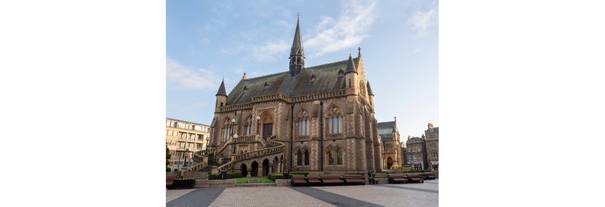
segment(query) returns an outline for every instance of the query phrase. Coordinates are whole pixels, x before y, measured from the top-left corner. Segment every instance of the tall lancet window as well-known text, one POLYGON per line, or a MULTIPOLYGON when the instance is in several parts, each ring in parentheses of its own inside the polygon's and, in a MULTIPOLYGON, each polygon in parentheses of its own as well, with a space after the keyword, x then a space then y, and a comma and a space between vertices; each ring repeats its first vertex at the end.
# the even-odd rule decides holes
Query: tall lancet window
POLYGON ((328 117, 328 134, 333 134, 332 127, 332 118, 330 114, 328 117))

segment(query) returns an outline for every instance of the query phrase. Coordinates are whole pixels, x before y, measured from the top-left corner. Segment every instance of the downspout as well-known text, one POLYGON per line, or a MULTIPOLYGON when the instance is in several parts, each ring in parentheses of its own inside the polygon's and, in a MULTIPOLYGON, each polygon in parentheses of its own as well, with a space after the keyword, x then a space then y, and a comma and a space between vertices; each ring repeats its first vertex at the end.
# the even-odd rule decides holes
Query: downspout
POLYGON ((290 160, 289 165, 291 170, 292 169, 293 157, 292 153, 293 147, 293 119, 294 121, 293 115, 294 109, 294 105, 292 105, 291 108, 291 134, 290 151, 290 160))
POLYGON ((319 126, 320 132, 320 136, 321 144, 320 148, 321 160, 321 172, 323 172, 324 161, 323 152, 323 141, 324 143, 323 134, 323 102, 320 102, 320 128, 319 126))

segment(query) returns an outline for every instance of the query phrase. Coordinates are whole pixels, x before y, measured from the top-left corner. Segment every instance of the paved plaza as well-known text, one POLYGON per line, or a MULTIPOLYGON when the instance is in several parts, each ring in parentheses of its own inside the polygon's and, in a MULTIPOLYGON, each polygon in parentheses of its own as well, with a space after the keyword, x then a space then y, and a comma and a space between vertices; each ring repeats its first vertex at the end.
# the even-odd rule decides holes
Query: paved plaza
POLYGON ((429 207, 434 206, 438 206, 438 199, 439 179, 435 180, 427 180, 423 183, 397 184, 364 185, 348 186, 286 187, 246 187, 224 188, 204 188, 180 190, 167 190, 166 207, 207 206, 310 206, 424 206, 429 207))

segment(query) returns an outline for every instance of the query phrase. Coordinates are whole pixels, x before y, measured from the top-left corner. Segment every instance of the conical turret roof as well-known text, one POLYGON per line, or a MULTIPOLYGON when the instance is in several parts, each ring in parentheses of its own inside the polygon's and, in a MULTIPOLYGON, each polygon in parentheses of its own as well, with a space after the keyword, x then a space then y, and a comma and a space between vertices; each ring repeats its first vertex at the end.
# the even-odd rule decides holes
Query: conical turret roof
POLYGON ((370 84, 368 80, 367 83, 367 90, 369 95, 374 95, 370 86, 370 84))
POLYGON ((348 61, 347 62, 347 66, 345 71, 345 75, 346 74, 350 72, 354 72, 357 73, 357 69, 356 71, 355 65, 351 56, 350 54, 348 61))
POLYGON ((221 84, 217 93, 216 96, 220 95, 227 96, 224 84, 224 79, 221 83, 221 84))

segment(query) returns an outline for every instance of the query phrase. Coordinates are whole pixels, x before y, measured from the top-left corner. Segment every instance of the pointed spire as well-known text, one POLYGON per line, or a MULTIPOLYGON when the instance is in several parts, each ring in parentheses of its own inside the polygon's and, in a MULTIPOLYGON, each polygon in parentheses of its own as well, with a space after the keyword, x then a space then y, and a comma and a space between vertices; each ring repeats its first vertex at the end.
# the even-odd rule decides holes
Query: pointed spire
POLYGON ((220 95, 227 96, 224 84, 224 77, 223 80, 216 95, 216 96, 220 95))
POLYGON ((368 80, 367 83, 367 87, 368 95, 374 95, 370 86, 370 84, 368 80))
POLYGON ((294 38, 291 50, 291 52, 290 56, 296 55, 300 55, 304 57, 304 50, 303 46, 301 33, 300 30, 299 21, 297 18, 297 24, 294 38))
POLYGON ((357 73, 357 71, 355 67, 355 65, 352 59, 351 55, 350 55, 348 60, 347 62, 347 66, 345 71, 345 75, 346 74, 350 72, 354 72, 357 73))

